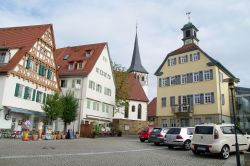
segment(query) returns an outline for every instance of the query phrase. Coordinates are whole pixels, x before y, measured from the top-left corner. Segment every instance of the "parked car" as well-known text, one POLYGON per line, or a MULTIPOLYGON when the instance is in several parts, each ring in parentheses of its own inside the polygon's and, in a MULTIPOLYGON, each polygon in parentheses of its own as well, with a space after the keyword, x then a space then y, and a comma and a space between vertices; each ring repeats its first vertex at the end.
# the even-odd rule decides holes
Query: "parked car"
POLYGON ((143 142, 145 142, 145 140, 148 140, 150 134, 154 127, 153 126, 149 126, 143 129, 143 130, 138 133, 140 141, 143 142))
POLYGON ((170 148, 176 147, 177 146, 182 147, 187 150, 190 150, 190 147, 193 133, 194 129, 194 127, 173 127, 175 128, 170 128, 166 134, 164 141, 164 144, 168 146, 170 148))
POLYGON ((152 142, 156 145, 158 145, 162 143, 164 143, 164 139, 166 134, 169 129, 170 128, 153 128, 153 129, 149 136, 148 141, 148 142, 152 142))
MULTIPOLYGON (((230 152, 235 152, 235 138, 234 125, 232 124, 204 124, 200 125, 196 125, 191 145, 192 152, 196 155, 197 155, 203 152, 218 153, 222 159, 227 159, 229 156, 230 152)), ((239 150, 242 151, 246 150, 250 151, 250 136, 249 136, 245 134, 238 128, 236 128, 239 147, 239 150)))

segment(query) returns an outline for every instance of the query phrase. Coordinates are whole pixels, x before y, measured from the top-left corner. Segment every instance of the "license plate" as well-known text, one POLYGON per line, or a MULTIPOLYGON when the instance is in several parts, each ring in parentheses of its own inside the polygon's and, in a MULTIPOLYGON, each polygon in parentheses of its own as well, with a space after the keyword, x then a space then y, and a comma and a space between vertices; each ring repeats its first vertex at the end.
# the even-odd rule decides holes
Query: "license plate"
POLYGON ((197 147, 197 150, 206 151, 206 148, 204 147, 197 147))

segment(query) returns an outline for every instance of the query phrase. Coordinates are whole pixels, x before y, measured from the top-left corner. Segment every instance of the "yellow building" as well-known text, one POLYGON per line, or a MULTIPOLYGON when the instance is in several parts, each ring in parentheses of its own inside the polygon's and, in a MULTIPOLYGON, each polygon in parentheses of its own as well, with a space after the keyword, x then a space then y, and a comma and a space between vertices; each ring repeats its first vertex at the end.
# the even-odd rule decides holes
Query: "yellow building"
POLYGON ((197 34, 198 30, 190 21, 181 29, 183 32, 183 39, 184 45, 180 48, 169 53, 155 73, 157 77, 157 110, 158 124, 161 126, 193 126, 196 124, 213 122, 211 123, 231 122, 230 115, 230 105, 228 83, 222 81, 223 79, 230 78, 235 78, 235 76, 230 72, 220 63, 211 57, 198 46, 199 39, 198 41, 197 34))

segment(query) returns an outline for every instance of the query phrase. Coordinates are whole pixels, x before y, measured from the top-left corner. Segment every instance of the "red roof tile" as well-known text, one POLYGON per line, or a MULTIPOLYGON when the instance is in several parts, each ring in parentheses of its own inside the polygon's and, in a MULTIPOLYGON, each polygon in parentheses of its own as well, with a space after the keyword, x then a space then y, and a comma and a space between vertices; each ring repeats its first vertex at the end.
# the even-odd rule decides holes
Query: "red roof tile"
MULTIPOLYGON (((0 72, 7 72, 15 67, 20 60, 25 54, 27 52, 28 52, 38 39, 42 37, 42 36, 48 28, 51 28, 53 34, 53 29, 51 24, 47 24, 45 25, 38 25, 30 26, 16 27, 0 28, 0 48, 19 48, 19 50, 15 55, 10 61, 9 63, 0 67, 0 72)), ((53 44, 54 42, 54 37, 53 39, 53 44)))
POLYGON ((176 55, 179 54, 184 53, 195 50, 199 49, 199 47, 197 45, 192 43, 192 44, 183 45, 183 46, 169 53, 168 56, 176 55))
POLYGON ((156 116, 156 112, 157 98, 155 97, 148 105, 148 113, 147 111, 148 115, 149 116, 156 116))
POLYGON ((56 58, 56 62, 59 67, 59 75, 83 75, 85 76, 89 74, 93 68, 95 64, 102 52, 107 43, 98 43, 96 44, 82 45, 80 46, 68 47, 57 49, 56 48, 55 54, 54 52, 56 58), (76 67, 75 66, 73 70, 68 70, 68 67, 69 63, 75 62, 79 62, 80 61, 85 63, 85 64, 81 70, 76 69, 76 67), (90 57, 86 57, 86 54, 85 54, 87 50, 92 50, 92 54, 90 57), (67 54, 68 56, 68 57, 65 61, 64 58, 67 54))

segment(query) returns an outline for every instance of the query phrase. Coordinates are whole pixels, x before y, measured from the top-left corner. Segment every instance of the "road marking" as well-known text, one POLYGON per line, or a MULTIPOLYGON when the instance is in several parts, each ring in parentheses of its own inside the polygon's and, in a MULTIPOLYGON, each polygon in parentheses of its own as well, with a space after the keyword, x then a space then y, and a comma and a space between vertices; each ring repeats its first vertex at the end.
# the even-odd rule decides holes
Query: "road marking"
POLYGON ((165 147, 163 148, 146 149, 129 150, 125 151, 114 151, 98 152, 82 153, 73 153, 57 154, 41 155, 25 155, 9 156, 0 156, 0 159, 19 159, 34 158, 38 158, 55 157, 72 156, 79 156, 96 155, 110 154, 119 153, 123 153, 134 152, 151 151, 163 149, 167 148, 165 147))

